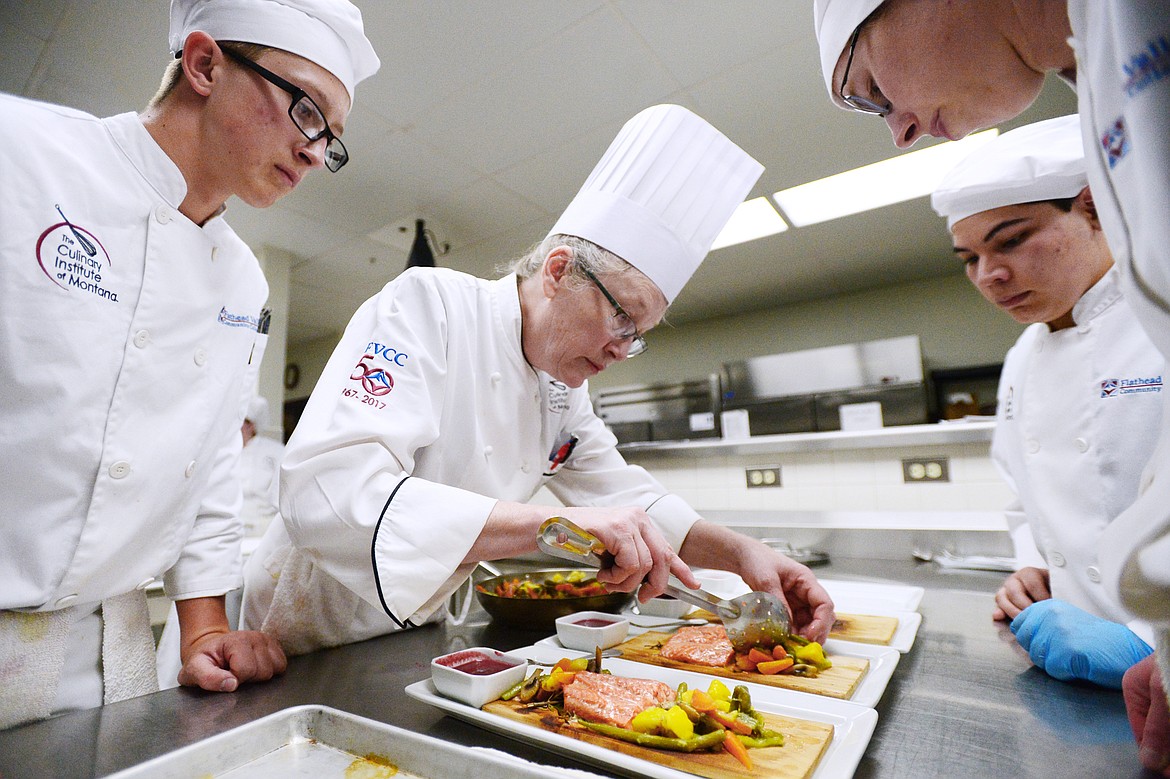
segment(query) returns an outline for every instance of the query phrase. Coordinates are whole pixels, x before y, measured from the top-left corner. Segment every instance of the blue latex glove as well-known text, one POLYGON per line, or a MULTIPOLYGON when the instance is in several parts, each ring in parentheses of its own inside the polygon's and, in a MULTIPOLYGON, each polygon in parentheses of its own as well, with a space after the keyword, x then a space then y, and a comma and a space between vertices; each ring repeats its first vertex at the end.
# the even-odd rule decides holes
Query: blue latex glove
POLYGON ((1089 681, 1102 686, 1120 689, 1124 673, 1133 665, 1152 653, 1152 648, 1125 626, 1093 615, 1064 601, 1049 599, 1029 605, 1011 623, 1010 628, 1019 643, 1029 654, 1033 663, 1055 678, 1065 681, 1076 679, 1089 681))

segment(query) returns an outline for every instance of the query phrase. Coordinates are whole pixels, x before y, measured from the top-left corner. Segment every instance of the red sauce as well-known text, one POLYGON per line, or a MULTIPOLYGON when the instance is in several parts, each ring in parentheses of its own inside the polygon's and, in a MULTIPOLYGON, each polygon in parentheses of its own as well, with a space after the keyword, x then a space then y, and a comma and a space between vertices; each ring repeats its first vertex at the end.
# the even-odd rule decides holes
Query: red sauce
POLYGON ((584 627, 595 627, 597 628, 604 627, 615 624, 616 620, 610 620, 598 618, 588 618, 572 623, 584 627))
POLYGON ((516 664, 506 662, 474 652, 462 652, 436 661, 440 664, 471 675, 480 675, 484 676, 494 674, 512 668, 516 664))

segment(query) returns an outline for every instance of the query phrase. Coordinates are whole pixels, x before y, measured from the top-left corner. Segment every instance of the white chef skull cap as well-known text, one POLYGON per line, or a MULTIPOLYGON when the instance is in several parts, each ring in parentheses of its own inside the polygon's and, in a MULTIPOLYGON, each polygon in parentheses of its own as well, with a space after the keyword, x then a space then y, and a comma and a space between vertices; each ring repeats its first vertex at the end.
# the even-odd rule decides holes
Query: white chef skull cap
POLYGON ((249 402, 245 416, 245 419, 251 421, 258 431, 264 428, 268 420, 269 410, 269 406, 267 400, 262 396, 257 395, 252 397, 249 402))
POLYGON ((840 105, 839 98, 833 84, 834 72, 842 54, 855 30, 871 14, 885 2, 885 0, 814 0, 814 28, 820 52, 821 65, 827 89, 834 102, 840 105))
POLYGON ((670 303, 707 255, 712 243, 763 172, 764 167, 699 116, 680 106, 665 104, 644 109, 627 122, 550 232, 583 238, 626 260, 653 281, 670 303))
POLYGON ((364 31, 360 10, 347 0, 171 0, 169 42, 171 53, 180 52, 188 34, 196 30, 203 31, 215 39, 253 43, 276 48, 298 55, 325 68, 343 83, 352 103, 356 84, 377 72, 380 62, 364 31))
POLYGON ((1038 122, 1004 133, 979 147, 965 157, 946 174, 932 195, 931 204, 935 211, 947 220, 948 228, 972 215, 1004 206, 1073 197, 1079 194, 1088 184, 1079 117, 1075 114, 1038 122))

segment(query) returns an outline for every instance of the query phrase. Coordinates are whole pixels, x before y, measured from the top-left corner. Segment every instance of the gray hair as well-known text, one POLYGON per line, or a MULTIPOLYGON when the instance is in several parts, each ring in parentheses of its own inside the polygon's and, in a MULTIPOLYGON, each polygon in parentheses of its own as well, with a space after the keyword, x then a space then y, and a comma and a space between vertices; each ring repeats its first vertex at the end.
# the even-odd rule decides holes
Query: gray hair
POLYGON ((653 284, 646 276, 627 261, 592 242, 575 236, 560 234, 552 234, 533 246, 506 269, 516 274, 519 279, 526 279, 539 273, 548 254, 558 246, 566 246, 572 251, 571 277, 580 284, 590 283, 581 269, 587 270, 595 275, 610 274, 631 276, 631 281, 653 284))

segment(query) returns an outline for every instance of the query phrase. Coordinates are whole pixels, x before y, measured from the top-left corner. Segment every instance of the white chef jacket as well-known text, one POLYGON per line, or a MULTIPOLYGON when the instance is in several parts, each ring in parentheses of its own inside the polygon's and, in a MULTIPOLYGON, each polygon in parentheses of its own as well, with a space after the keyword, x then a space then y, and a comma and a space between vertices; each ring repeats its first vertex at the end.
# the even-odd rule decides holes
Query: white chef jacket
MULTIPOLYGON (((1103 586, 1097 553, 1102 532, 1136 498, 1142 471, 1155 446, 1163 404, 1165 359, 1143 331, 1121 293, 1118 269, 1112 267, 1073 307, 1075 326, 1052 332, 1043 322, 1029 326, 1006 356, 998 393, 996 430, 992 446, 992 457, 1018 498, 1007 514, 1012 531, 1023 521, 1028 524, 1037 546, 1048 565, 1052 595, 1106 619, 1128 624, 1133 618, 1103 586)), ((1152 641, 1149 630, 1141 626, 1137 632, 1152 641)))
POLYGON ((463 559, 479 535, 497 500, 527 502, 543 485, 567 505, 638 506, 647 510, 676 550, 699 515, 639 467, 627 464, 616 449, 616 439, 593 412, 586 385, 573 389, 528 365, 521 350, 521 315, 516 276, 489 281, 446 269, 409 269, 358 309, 329 361, 286 448, 281 475, 281 523, 273 523, 247 566, 243 618, 246 628, 266 624, 292 654, 326 644, 359 640, 415 624, 431 615, 471 572, 463 559), (295 605, 297 626, 277 626, 290 616, 276 614, 281 588, 297 587, 283 602, 295 605))
POLYGON ((240 461, 240 473, 243 495, 241 514, 246 537, 260 537, 279 510, 279 469, 284 449, 283 444, 271 438, 257 435, 244 445, 240 461))
POLYGON ((0 609, 50 611, 142 589, 165 574, 166 592, 177 599, 222 593, 239 586, 240 490, 235 472, 241 446, 240 427, 266 340, 256 329, 268 288, 254 255, 218 215, 200 228, 177 211, 187 189, 182 174, 132 112, 103 120, 69 109, 0 94, 0 326, 0 609))
MULTIPOLYGON (((1162 0, 1069 0, 1069 12, 1077 61, 1078 105, 1087 153, 1089 181, 1108 242, 1121 270, 1126 298, 1146 332, 1164 355, 1170 356, 1170 124, 1170 7, 1162 0)), ((1136 614, 1161 624, 1160 653, 1170 639, 1170 410, 1164 412, 1159 445, 1144 476, 1139 499, 1111 525, 1102 538, 1101 559, 1106 585, 1136 614)), ((1162 674, 1170 690, 1170 651, 1162 657, 1162 674)))

